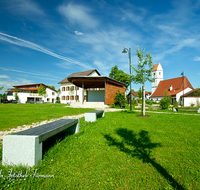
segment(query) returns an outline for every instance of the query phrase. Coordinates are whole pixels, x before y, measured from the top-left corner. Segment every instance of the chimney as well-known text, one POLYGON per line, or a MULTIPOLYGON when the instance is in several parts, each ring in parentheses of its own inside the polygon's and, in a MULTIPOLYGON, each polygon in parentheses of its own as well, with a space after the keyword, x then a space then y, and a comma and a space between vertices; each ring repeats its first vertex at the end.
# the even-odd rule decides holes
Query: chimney
POLYGON ((174 86, 170 85, 170 91, 172 91, 173 87, 174 86))

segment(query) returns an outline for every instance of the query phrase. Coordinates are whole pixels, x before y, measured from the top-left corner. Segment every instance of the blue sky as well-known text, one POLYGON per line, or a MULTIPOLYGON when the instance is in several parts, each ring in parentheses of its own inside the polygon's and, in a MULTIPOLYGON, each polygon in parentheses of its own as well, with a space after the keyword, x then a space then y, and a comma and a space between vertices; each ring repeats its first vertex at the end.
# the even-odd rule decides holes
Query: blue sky
MULTIPOLYGON (((40 83, 48 85, 53 85, 58 89, 60 85, 58 83, 72 73, 93 69, 97 69, 103 76, 108 76, 112 67, 116 65, 125 72, 129 73, 128 54, 122 54, 123 47, 131 48, 132 65, 136 66, 138 59, 136 55, 136 47, 145 48, 147 52, 151 52, 154 64, 160 62, 164 70, 164 79, 180 77, 182 72, 186 75, 194 88, 200 87, 200 1, 196 0, 169 0, 165 1, 155 0, 143 0, 139 1, 133 0, 106 0, 59 0, 55 1, 43 0, 0 0, 0 86, 4 85, 4 89, 0 91, 1 94, 6 90, 14 85, 40 83)), ((146 90, 151 92, 151 83, 146 81, 146 90)), ((137 90, 142 86, 133 84, 132 89, 137 90)))

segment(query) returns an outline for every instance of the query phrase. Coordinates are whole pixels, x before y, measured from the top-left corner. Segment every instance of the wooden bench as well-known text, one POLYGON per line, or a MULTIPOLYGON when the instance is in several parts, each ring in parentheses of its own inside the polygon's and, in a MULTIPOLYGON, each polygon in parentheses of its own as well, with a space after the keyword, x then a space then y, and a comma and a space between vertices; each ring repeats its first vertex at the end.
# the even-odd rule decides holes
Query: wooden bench
POLYGON ((185 109, 197 110, 197 113, 200 113, 200 108, 186 107, 173 107, 173 111, 178 111, 180 109, 184 109, 187 110, 185 109))
POLYGON ((103 117, 104 117, 105 113, 104 115, 104 110, 97 110, 95 111, 90 112, 86 113, 85 114, 85 121, 90 122, 94 122, 98 119, 96 118, 103 117))
POLYGON ((42 159, 42 142, 51 137, 61 132, 78 133, 79 131, 79 119, 62 119, 49 123, 33 128, 29 129, 9 135, 3 137, 3 147, 2 164, 5 165, 23 165, 33 167, 31 166, 36 166, 42 159))

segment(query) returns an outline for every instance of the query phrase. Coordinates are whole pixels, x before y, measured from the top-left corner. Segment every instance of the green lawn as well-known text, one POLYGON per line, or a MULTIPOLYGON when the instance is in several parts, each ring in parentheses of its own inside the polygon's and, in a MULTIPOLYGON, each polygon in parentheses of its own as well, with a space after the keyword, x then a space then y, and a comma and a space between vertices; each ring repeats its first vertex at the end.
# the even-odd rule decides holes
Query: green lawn
POLYGON ((64 116, 75 115, 83 113, 88 112, 95 109, 78 109, 66 107, 66 105, 64 104, 0 104, 0 131, 8 130, 15 127, 25 125, 31 124, 34 122, 39 122, 45 120, 49 120, 55 118, 59 118, 64 116))
POLYGON ((55 139, 50 139, 44 143, 44 152, 43 161, 36 167, 31 168, 4 166, 0 165, 2 178, 0 178, 2 188, 19 189, 146 189, 200 189, 200 143, 199 139, 200 135, 200 117, 191 115, 160 114, 152 113, 153 117, 145 118, 135 116, 140 113, 128 112, 110 112, 105 114, 105 117, 97 120, 99 121, 92 123, 86 123, 82 117, 80 120, 80 131, 78 134, 66 136, 61 135, 55 139), (8 178, 9 169, 12 169, 12 173, 24 175, 26 171, 28 177, 20 178, 8 178), (35 172, 36 177, 30 177, 35 172), (48 175, 53 178, 47 178, 48 175))

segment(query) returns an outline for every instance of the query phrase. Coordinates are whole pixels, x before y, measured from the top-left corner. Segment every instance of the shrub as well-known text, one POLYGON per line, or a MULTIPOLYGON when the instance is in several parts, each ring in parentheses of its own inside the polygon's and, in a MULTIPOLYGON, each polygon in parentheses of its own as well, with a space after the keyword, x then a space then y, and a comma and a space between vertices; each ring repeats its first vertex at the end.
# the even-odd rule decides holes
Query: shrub
POLYGON ((173 107, 178 107, 178 102, 176 100, 173 104, 173 107))
POLYGON ((150 100, 146 100, 145 103, 149 105, 152 105, 154 103, 150 100))
POLYGON ((110 107, 111 108, 115 108, 115 104, 110 104, 109 108, 110 107))
POLYGON ((168 108, 170 104, 170 96, 165 96, 162 100, 161 98, 160 105, 162 109, 167 109, 168 109, 168 108))
POLYGON ((115 96, 114 103, 116 105, 120 105, 118 106, 125 105, 125 95, 118 90, 118 91, 115 96))

